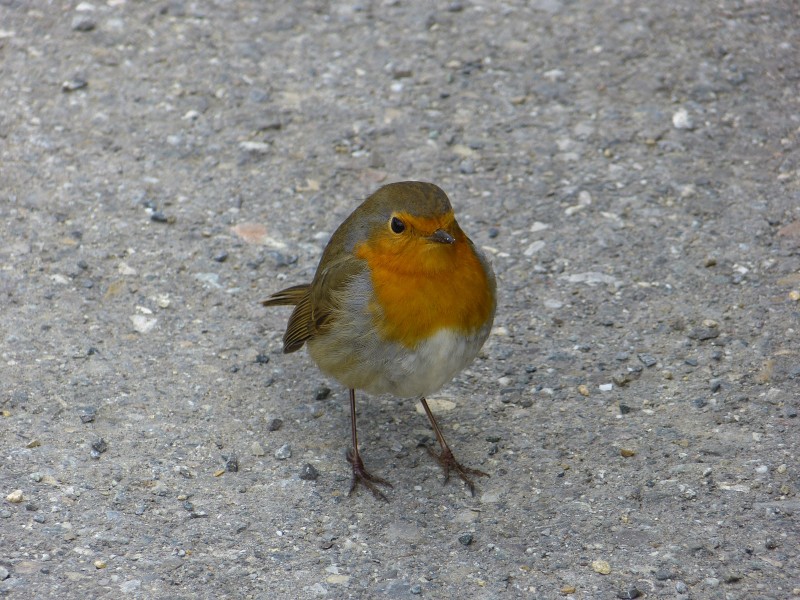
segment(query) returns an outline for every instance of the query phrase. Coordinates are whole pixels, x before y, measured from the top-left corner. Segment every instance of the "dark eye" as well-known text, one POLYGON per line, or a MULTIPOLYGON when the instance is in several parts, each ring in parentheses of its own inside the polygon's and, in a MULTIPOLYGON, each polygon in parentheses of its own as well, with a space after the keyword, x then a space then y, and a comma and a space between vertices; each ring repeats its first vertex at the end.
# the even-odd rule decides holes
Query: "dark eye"
POLYGON ((392 217, 390 224, 391 229, 395 234, 400 234, 404 231, 406 227, 402 220, 396 217, 392 217))

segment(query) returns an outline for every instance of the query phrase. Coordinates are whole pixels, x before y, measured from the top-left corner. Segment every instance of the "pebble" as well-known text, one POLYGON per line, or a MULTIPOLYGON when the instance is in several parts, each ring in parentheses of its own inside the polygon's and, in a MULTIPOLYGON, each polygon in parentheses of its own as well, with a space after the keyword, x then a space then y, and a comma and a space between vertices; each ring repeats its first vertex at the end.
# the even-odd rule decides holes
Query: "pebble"
POLYGON ((274 432, 279 430, 283 427, 283 423, 282 419, 278 418, 275 418, 270 421, 268 428, 270 432, 274 432))
POLYGON ((64 81, 61 86, 62 92, 68 93, 82 89, 88 87, 88 81, 80 77, 76 77, 69 80, 64 81))
POLYGON ((541 240, 537 240, 532 243, 524 250, 523 254, 527 257, 531 257, 537 253, 545 247, 546 243, 541 240))
POLYGON ((225 262, 228 258, 229 257, 228 253, 223 251, 213 256, 213 260, 220 263, 225 262))
POLYGON ((265 451, 262 445, 258 442, 254 442, 249 449, 254 456, 261 457, 265 455, 265 451))
POLYGON ((108 444, 103 437, 94 440, 91 444, 91 446, 93 453, 97 453, 99 457, 99 455, 106 452, 108 449, 108 444))
POLYGON ((87 15, 78 15, 73 18, 71 26, 73 31, 85 32, 92 31, 96 26, 96 22, 91 16, 87 15))
POLYGON ((4 567, 0 566, 0 581, 7 579, 10 575, 9 571, 4 567))
POLYGON ((703 398, 697 398, 692 401, 693 406, 696 408, 700 409, 704 408, 707 404, 707 400, 703 398))
POLYGON ((465 546, 468 546, 472 544, 474 539, 473 534, 469 533, 465 533, 461 535, 460 535, 458 539, 461 544, 465 546))
POLYGON ((16 503, 16 504, 20 503, 24 501, 24 495, 22 490, 18 489, 13 491, 6 496, 6 500, 11 503, 16 503))
POLYGON ((318 470, 314 466, 309 463, 305 463, 301 468, 299 477, 303 480, 310 481, 314 481, 318 478, 319 474, 318 470))
POLYGON ((91 406, 84 406, 79 409, 79 415, 81 422, 85 424, 90 423, 94 421, 96 417, 96 408, 91 406))
POLYGON ((157 323, 157 318, 149 318, 140 314, 130 316, 130 317, 134 330, 139 333, 146 334, 150 332, 154 328, 157 323))
POLYGON ((410 590, 409 590, 411 594, 415 595, 419 595, 422 593, 422 589, 420 584, 416 584, 412 586, 411 586, 410 590))
POLYGON ((639 598, 643 593, 634 586, 617 592, 616 597, 625 600, 631 600, 639 598))
POLYGON ((274 456, 279 460, 284 460, 290 458, 292 455, 291 446, 288 444, 283 444, 279 449, 275 451, 274 456))
POLYGON ((688 592, 688 588, 686 584, 682 581, 678 581, 675 585, 675 589, 676 593, 681 594, 685 594, 688 592))
POLYGON ((623 352, 618 352, 615 356, 615 360, 622 362, 626 361, 628 360, 630 355, 626 352, 622 351, 623 352))
POLYGON ((596 572, 600 574, 606 575, 611 572, 611 566, 607 561, 603 560, 594 560, 591 564, 592 569, 596 572))
POLYGON ((709 385, 711 393, 712 392, 716 392, 720 390, 722 383, 720 379, 716 378, 709 380, 709 385))
POLYGON ((672 119, 673 126, 677 129, 684 130, 690 130, 694 129, 694 122, 691 116, 687 110, 683 108, 681 108, 673 114, 672 119))
POLYGON ((258 364, 265 364, 269 363, 269 355, 260 353, 256 355, 255 359, 255 363, 258 364))
POLYGON ((330 395, 331 389, 326 386, 321 386, 316 389, 315 395, 315 400, 321 401, 327 399, 330 395))
POLYGON ((687 335, 690 339, 696 339, 702 341, 717 338, 720 334, 719 324, 715 321, 707 319, 703 321, 702 325, 696 327, 689 331, 687 335))
POLYGON ((460 162, 459 167, 459 171, 463 174, 470 175, 475 173, 475 167, 474 162, 470 159, 465 159, 460 162))
POLYGON ((103 560, 98 559, 93 562, 94 567, 99 570, 101 569, 105 569, 107 567, 107 563, 103 560))
POLYGON ((239 466, 238 462, 238 458, 236 454, 230 454, 230 455, 222 457, 225 462, 225 472, 238 472, 239 466))
POLYGON ((654 366, 657 362, 656 358, 649 354, 641 353, 637 355, 639 360, 648 368, 654 366))
POLYGON ((561 588, 560 588, 559 592, 563 595, 568 595, 573 594, 575 593, 577 589, 575 586, 571 585, 566 585, 561 588))

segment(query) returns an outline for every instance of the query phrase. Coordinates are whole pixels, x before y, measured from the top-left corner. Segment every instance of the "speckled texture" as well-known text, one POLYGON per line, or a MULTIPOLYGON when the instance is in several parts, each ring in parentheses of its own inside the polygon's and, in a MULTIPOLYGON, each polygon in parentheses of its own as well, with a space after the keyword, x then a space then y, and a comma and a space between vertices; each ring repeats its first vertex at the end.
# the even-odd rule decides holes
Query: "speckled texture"
POLYGON ((491 2, 206 2, 109 0, 89 3, 0 0, 0 595, 12 598, 625 598, 787 598, 800 595, 798 467, 800 364, 800 104, 797 89, 800 16, 792 0, 697 2, 554 0, 491 2), (383 183, 405 179, 433 180, 449 194, 463 229, 491 256, 499 279, 496 327, 478 360, 430 402, 459 460, 489 473, 473 499, 457 479, 442 487, 440 468, 418 444, 431 435, 425 416, 408 401, 369 396, 359 403, 362 452, 370 469, 393 482, 387 506, 363 490, 349 498, 347 394, 318 373, 306 355, 279 353, 288 311, 263 309, 258 302, 281 287, 310 280, 328 236, 361 200, 383 183))

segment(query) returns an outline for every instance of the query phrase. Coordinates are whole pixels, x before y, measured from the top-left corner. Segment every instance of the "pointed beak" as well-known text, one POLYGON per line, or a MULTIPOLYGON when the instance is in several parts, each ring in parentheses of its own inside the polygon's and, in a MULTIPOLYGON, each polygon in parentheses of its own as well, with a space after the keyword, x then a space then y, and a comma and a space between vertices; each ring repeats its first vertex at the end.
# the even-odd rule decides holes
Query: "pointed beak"
POLYGON ((428 240, 439 243, 448 244, 453 244, 455 241, 454 237, 442 229, 437 229, 432 235, 428 236, 428 240))

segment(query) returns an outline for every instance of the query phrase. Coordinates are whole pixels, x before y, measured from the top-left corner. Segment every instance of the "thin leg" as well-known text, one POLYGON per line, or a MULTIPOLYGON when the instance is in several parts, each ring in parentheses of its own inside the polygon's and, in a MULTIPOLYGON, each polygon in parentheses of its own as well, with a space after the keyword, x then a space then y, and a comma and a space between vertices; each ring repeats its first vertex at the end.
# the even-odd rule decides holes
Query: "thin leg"
POLYGON ((470 490, 472 496, 475 496, 475 487, 470 475, 475 476, 487 477, 490 475, 480 470, 465 467, 457 462, 451 450, 445 440, 432 412, 429 407, 426 400, 423 396, 420 401, 428 417, 434 431, 437 440, 441 448, 441 453, 437 454, 429 447, 427 448, 429 453, 438 461, 444 470, 445 474, 444 484, 448 482, 451 469, 456 471, 461 479, 466 483, 470 490))
POLYGON ((371 475, 365 468, 358 449, 358 443, 356 421, 356 413, 355 390, 350 388, 349 393, 350 400, 351 422, 352 447, 348 449, 346 457, 348 462, 352 465, 353 477, 350 489, 348 495, 352 494, 358 483, 361 483, 370 490, 376 498, 388 502, 386 496, 379 490, 375 484, 380 484, 392 487, 391 483, 379 477, 371 475))

